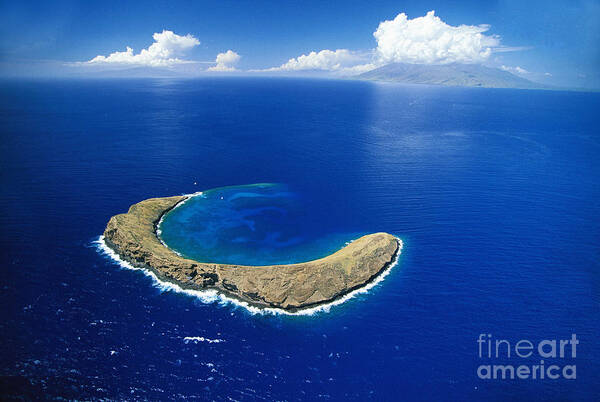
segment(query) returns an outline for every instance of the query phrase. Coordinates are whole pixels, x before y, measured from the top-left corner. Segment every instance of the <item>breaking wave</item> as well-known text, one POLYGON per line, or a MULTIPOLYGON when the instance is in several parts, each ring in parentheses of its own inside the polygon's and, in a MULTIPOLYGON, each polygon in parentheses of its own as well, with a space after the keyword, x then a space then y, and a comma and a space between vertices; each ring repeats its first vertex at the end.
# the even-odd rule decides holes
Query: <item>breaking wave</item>
POLYGON ((138 271, 151 278, 153 286, 159 289, 163 292, 174 292, 184 294, 196 298, 202 302, 208 304, 217 303, 222 306, 232 305, 243 308, 253 315, 279 315, 302 316, 312 316, 321 313, 328 313, 332 307, 340 305, 360 294, 366 294, 371 289, 383 281, 397 264, 403 248, 403 243, 401 239, 397 238, 399 246, 398 251, 391 264, 371 281, 364 286, 354 290, 341 297, 330 302, 307 308, 291 312, 280 308, 260 307, 254 306, 246 302, 226 296, 215 289, 197 290, 183 288, 177 284, 159 279, 155 273, 148 269, 135 266, 124 260, 105 243, 104 236, 102 235, 97 239, 93 243, 100 253, 108 257, 121 268, 138 271))

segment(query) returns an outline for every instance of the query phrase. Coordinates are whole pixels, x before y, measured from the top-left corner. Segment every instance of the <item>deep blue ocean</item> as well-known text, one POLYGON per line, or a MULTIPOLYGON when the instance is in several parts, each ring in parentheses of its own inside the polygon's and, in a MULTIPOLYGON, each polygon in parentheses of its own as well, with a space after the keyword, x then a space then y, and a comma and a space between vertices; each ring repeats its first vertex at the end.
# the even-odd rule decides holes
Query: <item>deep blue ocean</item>
MULTIPOLYGON (((223 78, 189 80, 73 80, 7 81, 0 82, 0 308, 0 390, 3 397, 61 397, 70 399, 331 400, 600 400, 600 93, 410 86, 349 81, 260 78, 223 78), (281 234, 265 243, 236 231, 242 252, 222 243, 215 258, 246 258, 262 246, 254 261, 286 259, 285 253, 268 256, 278 243, 312 245, 290 258, 301 258, 328 252, 349 234, 383 231, 399 236, 405 244, 398 264, 379 285, 341 305, 310 316, 259 315, 233 304, 211 303, 177 292, 161 290, 144 272, 125 269, 100 252, 96 243, 110 217, 144 199, 254 183, 277 183, 300 198, 289 200, 293 219, 268 216, 264 236, 281 224, 281 234), (576 365, 576 379, 479 379, 478 368, 483 364, 540 365, 540 357, 479 357, 477 340, 483 334, 512 342, 570 339, 574 333, 579 341, 575 357, 545 358, 545 365, 576 365)), ((220 222, 224 210, 215 210, 213 222, 220 222)), ((225 229, 212 232, 218 242, 225 229)))

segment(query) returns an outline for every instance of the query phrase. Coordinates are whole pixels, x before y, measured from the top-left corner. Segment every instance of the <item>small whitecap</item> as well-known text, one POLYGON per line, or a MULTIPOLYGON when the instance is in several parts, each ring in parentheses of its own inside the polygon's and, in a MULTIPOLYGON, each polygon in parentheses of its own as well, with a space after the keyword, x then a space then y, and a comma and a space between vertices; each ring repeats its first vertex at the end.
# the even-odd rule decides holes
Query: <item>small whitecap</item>
POLYGON ((220 343, 225 342, 225 340, 217 338, 216 339, 212 339, 199 336, 195 337, 193 337, 187 336, 189 337, 184 337, 183 339, 186 344, 190 342, 198 343, 199 342, 216 343, 220 343))

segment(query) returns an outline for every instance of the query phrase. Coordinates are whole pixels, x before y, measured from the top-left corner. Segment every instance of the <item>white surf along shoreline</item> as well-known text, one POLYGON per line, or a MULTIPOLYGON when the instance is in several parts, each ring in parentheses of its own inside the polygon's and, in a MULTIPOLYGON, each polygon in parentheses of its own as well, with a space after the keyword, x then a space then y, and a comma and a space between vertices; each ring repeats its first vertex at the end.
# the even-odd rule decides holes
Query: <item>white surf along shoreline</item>
MULTIPOLYGON (((279 315, 302 316, 310 316, 320 313, 328 313, 332 307, 340 305, 352 299, 361 294, 365 294, 384 280, 398 263, 403 247, 403 241, 397 237, 398 249, 393 260, 383 271, 363 286, 352 291, 332 301, 303 309, 292 311, 269 307, 258 307, 241 300, 227 296, 215 289, 196 290, 184 288, 175 283, 160 279, 152 270, 142 267, 137 267, 124 260, 112 249, 106 243, 102 234, 93 243, 101 254, 105 255, 122 268, 141 272, 152 280, 152 285, 164 292, 170 291, 187 295, 196 298, 202 302, 208 304, 217 303, 222 306, 233 305, 243 308, 253 315, 279 315)), ((202 191, 191 194, 186 194, 186 198, 173 207, 172 210, 182 205, 193 197, 202 195, 202 191)), ((156 234, 163 246, 168 247, 161 239, 159 228, 166 214, 162 215, 156 226, 156 234)))

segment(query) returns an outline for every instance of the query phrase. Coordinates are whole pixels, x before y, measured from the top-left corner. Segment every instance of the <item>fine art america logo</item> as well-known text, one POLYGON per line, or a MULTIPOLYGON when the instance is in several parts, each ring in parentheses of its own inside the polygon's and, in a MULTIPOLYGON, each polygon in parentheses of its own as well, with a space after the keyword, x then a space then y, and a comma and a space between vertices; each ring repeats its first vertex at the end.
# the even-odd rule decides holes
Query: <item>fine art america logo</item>
POLYGON ((571 339, 547 339, 536 342, 524 339, 514 342, 503 339, 496 339, 490 334, 480 334, 477 340, 478 348, 478 357, 482 361, 477 370, 477 374, 480 379, 488 380, 519 379, 539 380, 547 379, 554 380, 562 378, 567 379, 576 379, 576 367, 575 363, 578 341, 576 334, 571 334, 571 339), (533 360, 535 364, 530 364, 533 360))

